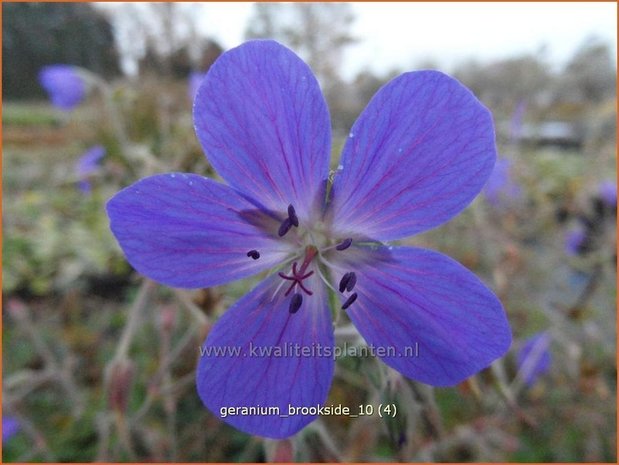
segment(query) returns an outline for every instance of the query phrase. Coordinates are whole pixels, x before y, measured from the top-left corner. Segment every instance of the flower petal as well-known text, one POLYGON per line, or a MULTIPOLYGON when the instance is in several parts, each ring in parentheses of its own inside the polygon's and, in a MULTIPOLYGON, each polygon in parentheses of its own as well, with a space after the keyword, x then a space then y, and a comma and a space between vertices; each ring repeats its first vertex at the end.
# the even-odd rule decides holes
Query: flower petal
POLYGON ((170 286, 187 288, 210 287, 251 275, 274 266, 285 257, 286 242, 274 240, 279 223, 260 211, 252 204, 231 188, 198 175, 178 173, 170 173, 146 178, 120 191, 107 204, 110 226, 128 260, 136 270, 154 280, 170 286), (246 255, 252 248, 260 253, 260 259, 254 260, 246 255))
POLYGON ((274 41, 261 40, 248 42, 223 54, 210 69, 198 92, 194 105, 194 117, 196 132, 210 162, 221 176, 232 186, 257 200, 268 209, 284 213, 289 204, 293 204, 300 218, 307 221, 315 201, 321 206, 324 202, 324 185, 327 178, 330 153, 330 121, 327 107, 317 82, 309 67, 291 51, 274 41))
POLYGON ((526 340, 520 349, 517 354, 517 363, 520 374, 523 378, 526 385, 530 387, 534 385, 538 378, 549 371, 552 359, 549 349, 551 338, 549 332, 544 332, 538 333, 526 340))
POLYGON ((264 281, 227 311, 213 327, 202 349, 197 375, 197 388, 203 403, 217 416, 237 428, 248 433, 273 438, 285 438, 295 433, 315 419, 316 415, 289 415, 289 407, 316 407, 326 400, 333 376, 334 361, 324 349, 333 350, 334 341, 331 317, 324 287, 315 275, 305 281, 313 290, 313 296, 305 295, 300 309, 293 314, 289 312, 291 295, 285 297, 281 291, 273 298, 279 278, 272 277, 264 281), (230 407, 275 408, 262 414, 230 414, 230 407))
POLYGON ((21 428, 19 421, 15 418, 10 416, 2 416, 2 441, 3 445, 6 442, 16 434, 18 433, 21 428))
POLYGON ((80 178, 90 175, 98 170, 100 160, 106 155, 106 150, 102 145, 97 145, 90 148, 80 156, 75 165, 76 174, 80 178))
POLYGON ((77 106, 84 98, 86 91, 85 83, 78 73, 75 67, 68 65, 57 64, 43 67, 39 73, 39 82, 48 94, 51 100, 53 105, 63 110, 70 110, 77 106))
POLYGON ((495 139, 491 115, 471 92, 454 79, 436 71, 422 71, 403 74, 390 82, 378 91, 354 125, 343 151, 341 170, 333 184, 333 210, 337 230, 343 235, 356 232, 378 240, 399 239, 434 227, 446 221, 465 208, 480 191, 491 171, 496 157, 495 139))
POLYGON ((347 310, 349 316, 368 344, 375 347, 384 362, 411 379, 438 386, 454 385, 489 365, 507 351, 511 342, 511 332, 501 304, 494 294, 471 272, 449 257, 434 251, 407 247, 383 249, 382 254, 378 252, 361 252, 358 248, 347 255, 346 261, 340 262, 344 268, 354 270, 358 276, 355 290, 359 297, 347 310))

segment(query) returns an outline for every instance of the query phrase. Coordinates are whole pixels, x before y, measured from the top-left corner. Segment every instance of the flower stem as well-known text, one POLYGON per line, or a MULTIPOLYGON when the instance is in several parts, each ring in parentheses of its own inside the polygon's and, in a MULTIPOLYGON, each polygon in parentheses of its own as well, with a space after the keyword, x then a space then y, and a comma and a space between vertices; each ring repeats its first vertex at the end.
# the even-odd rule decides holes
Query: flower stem
POLYGON ((190 315, 198 324, 202 329, 209 323, 208 318, 200 309, 191 299, 187 292, 182 290, 175 290, 174 292, 176 296, 187 310, 190 315))
POLYGON ((141 311, 145 306, 151 292, 155 289, 156 285, 154 282, 146 279, 139 288, 137 296, 129 310, 129 315, 128 320, 124 328, 123 333, 115 354, 112 360, 123 360, 127 359, 129 348, 138 326, 141 316, 141 311))

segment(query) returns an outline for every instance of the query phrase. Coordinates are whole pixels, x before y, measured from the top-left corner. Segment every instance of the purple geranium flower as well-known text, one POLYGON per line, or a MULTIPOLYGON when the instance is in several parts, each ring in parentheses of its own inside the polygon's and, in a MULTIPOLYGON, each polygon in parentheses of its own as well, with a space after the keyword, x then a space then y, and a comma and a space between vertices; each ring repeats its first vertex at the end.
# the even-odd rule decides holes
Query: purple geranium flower
POLYGON ((11 438, 20 430, 20 426, 18 420, 13 417, 9 416, 2 416, 2 440, 3 444, 11 438))
POLYGON ((63 110, 70 110, 77 106, 83 99, 86 91, 84 82, 77 72, 75 67, 68 65, 52 65, 42 68, 39 74, 39 81, 41 85, 47 92, 51 100, 53 105, 63 110))
POLYGON ((78 160, 75 165, 75 169, 78 180, 78 186, 81 191, 86 194, 91 191, 91 185, 89 179, 89 177, 99 169, 99 162, 105 155, 106 151, 104 147, 100 145, 96 145, 87 150, 78 160))
POLYGON ((202 82, 206 76, 206 73, 194 71, 192 71, 189 76, 188 83, 188 94, 191 101, 193 102, 200 86, 202 82))
POLYGON ((503 201, 513 200, 519 198, 521 191, 520 186, 512 179, 512 164, 508 159, 502 158, 497 160, 484 188, 484 193, 487 200, 492 206, 496 207, 500 206, 503 201))
POLYGON ((615 207, 617 204, 617 186, 615 182, 606 180, 600 183, 598 188, 599 194, 604 203, 610 207, 615 207))
POLYGON ((334 336, 329 294, 333 293, 368 344, 379 348, 383 361, 409 378, 439 386, 452 386, 484 368, 506 352, 511 342, 511 333, 500 301, 476 276, 451 258, 430 250, 384 244, 440 225, 465 208, 481 189, 491 171, 496 155, 491 115, 465 86, 438 71, 404 73, 380 89, 352 128, 343 150, 340 169, 329 187, 330 117, 313 72, 292 52, 274 41, 250 41, 222 55, 211 68, 193 104, 196 133, 211 163, 228 185, 194 174, 172 173, 145 178, 115 195, 107 205, 112 230, 130 262, 139 272, 167 285, 186 288, 210 287, 265 271, 267 277, 226 312, 213 327, 202 349, 196 383, 201 400, 213 413, 245 432, 279 439, 294 434, 317 417, 310 409, 326 401, 332 380, 334 336), (411 356, 411 347, 419 347, 419 356, 411 356), (290 415, 289 407, 306 409, 290 415))
POLYGON ((586 234, 582 227, 576 227, 567 231, 565 238, 564 246, 565 252, 569 255, 577 255, 580 251, 581 247, 586 239, 586 234))
POLYGON ((532 386, 540 376, 548 372, 551 364, 551 355, 549 350, 550 342, 550 335, 547 331, 536 334, 525 341, 517 355, 517 361, 518 369, 524 381, 528 386, 532 386))

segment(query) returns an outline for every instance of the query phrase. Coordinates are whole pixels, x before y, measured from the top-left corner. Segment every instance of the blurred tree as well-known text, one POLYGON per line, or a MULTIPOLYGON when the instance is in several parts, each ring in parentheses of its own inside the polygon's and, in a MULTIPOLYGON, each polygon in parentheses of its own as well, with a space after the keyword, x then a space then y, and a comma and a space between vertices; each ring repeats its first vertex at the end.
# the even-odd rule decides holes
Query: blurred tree
POLYGON ((370 100, 381 87, 400 73, 395 70, 383 76, 376 76, 371 70, 367 69, 357 74, 353 82, 350 84, 339 81, 335 90, 332 96, 331 106, 330 110, 335 123, 335 130, 348 131, 370 100))
POLYGON ((197 57, 193 54, 189 44, 185 43, 169 53, 169 55, 163 55, 157 52, 153 44, 149 42, 145 53, 138 61, 139 74, 146 74, 167 75, 179 78, 186 78, 192 70, 206 71, 223 51, 223 49, 218 43, 213 40, 201 37, 198 41, 200 45, 200 51, 197 57))
POLYGON ((138 4, 124 4, 109 10, 114 19, 119 36, 124 37, 121 53, 139 75, 148 74, 185 78, 193 70, 206 71, 218 56, 223 52, 223 48, 215 41, 199 33, 199 26, 196 19, 200 17, 202 5, 190 3, 179 4, 173 3, 142 3, 138 4))
POLYGON ((583 102, 601 102, 610 97, 614 97, 616 86, 616 69, 613 63, 609 45, 594 37, 588 37, 581 45, 565 68, 559 85, 557 98, 564 101, 583 102))
POLYGON ((365 106, 381 87, 392 79, 401 74, 399 70, 394 69, 383 76, 377 76, 368 70, 360 72, 356 77, 353 84, 357 91, 357 99, 360 100, 362 105, 365 106))
POLYGON ((256 3, 245 34, 247 39, 260 38, 268 38, 277 40, 295 50, 312 69, 320 82, 326 97, 330 104, 335 104, 335 98, 342 85, 339 70, 344 48, 357 40, 350 34, 350 28, 355 18, 350 3, 256 3))
POLYGON ((510 114, 517 103, 523 100, 531 102, 538 102, 545 99, 549 91, 549 86, 552 77, 548 65, 540 54, 529 54, 501 60, 485 65, 475 61, 469 61, 457 67, 453 74, 473 91, 480 98, 495 111, 498 111, 504 115, 510 114))
POLYGON ((186 40, 188 36, 193 36, 195 32, 192 21, 184 13, 177 4, 165 3, 150 3, 146 6, 148 10, 145 15, 136 15, 135 20, 144 22, 142 29, 145 33, 146 52, 139 64, 140 73, 148 71, 170 76, 175 63, 177 68, 188 68, 183 74, 187 75, 191 67, 191 60, 186 40))
POLYGON ((343 48, 355 42, 349 30, 355 18, 350 5, 345 3, 291 3, 287 4, 271 3, 257 3, 245 34, 247 39, 258 38, 268 38, 280 41, 290 46, 307 62, 323 85, 328 81, 338 77, 339 66, 341 62, 343 48))
POLYGON ((57 63, 63 63, 81 66, 99 74, 109 77, 119 74, 118 57, 111 26, 103 15, 88 4, 64 3, 8 3, 3 6, 2 24, 3 30, 2 52, 3 56, 2 78, 3 84, 3 98, 30 98, 43 95, 43 91, 38 82, 37 75, 42 66, 57 63))

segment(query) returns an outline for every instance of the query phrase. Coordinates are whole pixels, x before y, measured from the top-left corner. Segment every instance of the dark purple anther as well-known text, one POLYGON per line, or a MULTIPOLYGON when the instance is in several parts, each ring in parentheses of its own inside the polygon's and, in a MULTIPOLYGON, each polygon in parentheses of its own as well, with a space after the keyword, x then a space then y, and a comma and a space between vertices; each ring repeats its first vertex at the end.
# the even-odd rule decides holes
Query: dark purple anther
POLYGON ((288 218, 293 226, 298 227, 299 225, 299 221, 294 208, 292 204, 291 203, 288 207, 288 218))
POLYGON ((342 306, 341 308, 344 310, 345 310, 353 304, 356 300, 358 296, 358 294, 356 292, 349 296, 349 297, 342 306))
POLYGON ((348 281, 346 285, 346 289, 348 292, 352 291, 356 284, 357 280, 356 275, 354 272, 349 272, 351 273, 347 273, 350 275, 348 281))
POLYGON ((348 238, 346 239, 336 246, 336 250, 341 251, 342 251, 350 247, 352 243, 352 238, 348 238))
POLYGON ((290 301, 289 312, 292 314, 296 313, 299 309, 302 304, 303 298, 303 296, 299 293, 295 293, 292 297, 290 301))
POLYGON ((249 250, 251 251, 247 252, 247 256, 252 258, 252 259, 256 260, 260 258, 260 253, 256 250, 249 250))
POLYGON ((343 293, 345 289, 346 289, 351 278, 352 272, 346 272, 342 277, 339 284, 339 291, 343 293))
POLYGON ((279 236, 282 237, 291 229, 292 225, 290 218, 286 218, 282 223, 279 228, 278 233, 279 236))

